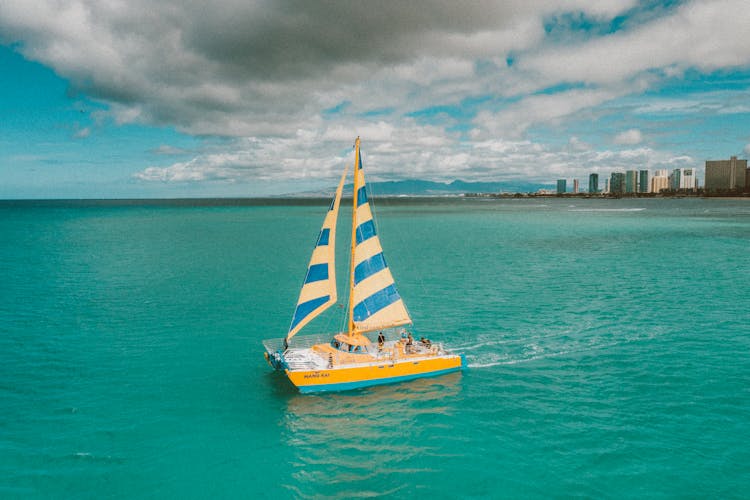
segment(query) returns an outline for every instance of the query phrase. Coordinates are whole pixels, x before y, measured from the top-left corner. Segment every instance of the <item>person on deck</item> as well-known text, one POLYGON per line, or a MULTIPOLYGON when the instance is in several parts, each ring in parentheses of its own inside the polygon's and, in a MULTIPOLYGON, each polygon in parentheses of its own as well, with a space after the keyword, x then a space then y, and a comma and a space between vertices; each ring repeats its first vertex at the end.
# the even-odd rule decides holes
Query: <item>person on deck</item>
POLYGON ((382 331, 380 331, 378 335, 378 350, 381 351, 382 351, 383 347, 384 347, 385 339, 384 335, 382 331))

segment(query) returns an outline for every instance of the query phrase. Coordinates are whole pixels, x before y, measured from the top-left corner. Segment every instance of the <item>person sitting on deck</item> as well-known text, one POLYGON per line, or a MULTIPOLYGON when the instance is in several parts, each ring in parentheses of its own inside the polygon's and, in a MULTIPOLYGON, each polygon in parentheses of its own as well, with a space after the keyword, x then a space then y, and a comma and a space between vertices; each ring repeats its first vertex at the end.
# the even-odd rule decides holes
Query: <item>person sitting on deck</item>
POLYGON ((385 338, 384 335, 382 331, 380 331, 378 335, 378 350, 381 351, 382 351, 385 342, 385 338))
POLYGON ((425 347, 429 349, 431 346, 431 341, 428 339, 424 337, 421 337, 420 341, 425 347))
POLYGON ((413 343, 413 338, 411 333, 409 333, 408 336, 406 343, 406 352, 410 352, 412 351, 413 343))

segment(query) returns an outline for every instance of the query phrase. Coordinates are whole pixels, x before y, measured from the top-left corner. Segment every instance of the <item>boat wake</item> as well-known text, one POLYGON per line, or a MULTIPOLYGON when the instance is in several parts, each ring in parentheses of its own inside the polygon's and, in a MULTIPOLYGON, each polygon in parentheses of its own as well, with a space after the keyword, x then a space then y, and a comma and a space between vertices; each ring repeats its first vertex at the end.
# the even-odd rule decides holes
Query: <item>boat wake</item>
POLYGON ((504 365, 512 365, 563 356, 571 356, 582 355, 631 343, 648 341, 660 336, 665 332, 651 331, 638 334, 622 335, 610 334, 578 335, 574 332, 557 332, 516 339, 504 339, 463 346, 457 346, 456 350, 463 353, 467 360, 467 367, 474 369, 487 368, 504 365))
POLYGON ((637 212, 644 211, 646 208, 571 208, 567 211, 572 212, 637 212))

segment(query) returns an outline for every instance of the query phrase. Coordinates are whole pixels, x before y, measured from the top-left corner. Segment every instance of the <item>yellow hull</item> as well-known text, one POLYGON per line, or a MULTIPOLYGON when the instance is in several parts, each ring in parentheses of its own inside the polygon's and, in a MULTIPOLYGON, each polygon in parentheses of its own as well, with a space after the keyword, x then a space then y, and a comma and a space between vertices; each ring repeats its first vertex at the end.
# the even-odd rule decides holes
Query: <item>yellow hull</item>
POLYGON ((287 376, 294 385, 302 392, 337 391, 410 380, 418 378, 435 376, 460 370, 463 364, 462 356, 447 354, 446 355, 419 359, 407 359, 379 364, 369 364, 365 366, 350 366, 319 370, 285 370, 287 376))

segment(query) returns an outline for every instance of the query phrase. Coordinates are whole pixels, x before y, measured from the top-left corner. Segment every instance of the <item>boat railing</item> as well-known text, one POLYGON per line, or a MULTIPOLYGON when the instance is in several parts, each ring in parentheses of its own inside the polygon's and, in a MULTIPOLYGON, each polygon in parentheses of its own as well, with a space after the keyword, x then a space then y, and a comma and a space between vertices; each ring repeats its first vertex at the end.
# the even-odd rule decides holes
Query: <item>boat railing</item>
POLYGON ((445 352, 441 343, 424 344, 419 342, 414 342, 411 346, 400 344, 396 341, 387 343, 382 349, 376 348, 371 354, 378 359, 383 359, 390 360, 395 358, 397 359, 406 356, 422 355, 426 356, 444 354, 445 352))
MULTIPOLYGON (((303 349, 312 347, 314 345, 328 343, 333 339, 334 334, 328 333, 320 333, 318 334, 301 334, 293 337, 289 347, 303 349)), ((273 353, 283 349, 284 345, 284 337, 281 338, 267 339, 262 342, 265 348, 273 353)), ((404 329, 395 327, 382 330, 386 341, 397 341, 400 337, 400 332, 404 329)), ((377 344, 378 330, 365 334, 373 344, 377 344)))
MULTIPOLYGON (((394 347, 402 340, 398 329, 383 330, 386 345, 380 350, 377 341, 377 332, 370 332, 368 336, 372 343, 369 354, 380 360, 391 360, 394 356, 394 347)), ((434 342, 427 344, 414 340, 411 346, 401 344, 396 349, 396 359, 400 356, 422 354, 426 355, 445 354, 442 343, 434 342)), ((332 335, 328 333, 318 334, 302 335, 295 336, 290 344, 290 349, 308 349, 315 345, 331 343, 332 335)), ((268 339, 261 341, 267 351, 272 354, 284 350, 284 337, 280 338, 268 339)))
POLYGON ((262 341, 263 346, 265 347, 266 351, 272 354, 277 352, 283 350, 283 346, 284 338, 276 338, 274 339, 267 339, 262 341))
MULTIPOLYGON (((333 336, 330 334, 316 334, 295 336, 290 343, 289 347, 295 349, 303 349, 312 347, 314 345, 324 343, 329 343, 333 336)), ((284 350, 284 337, 280 338, 268 339, 262 341, 265 348, 271 352, 275 352, 284 350)))

